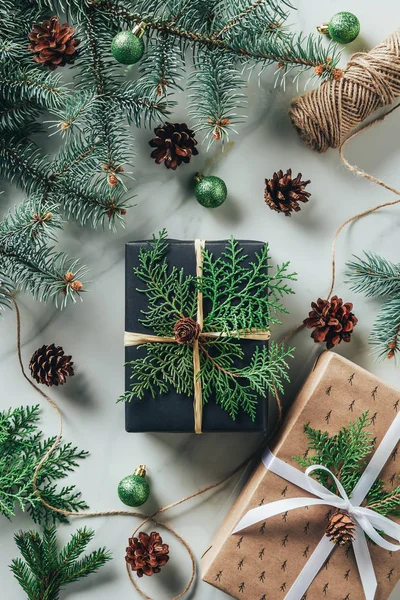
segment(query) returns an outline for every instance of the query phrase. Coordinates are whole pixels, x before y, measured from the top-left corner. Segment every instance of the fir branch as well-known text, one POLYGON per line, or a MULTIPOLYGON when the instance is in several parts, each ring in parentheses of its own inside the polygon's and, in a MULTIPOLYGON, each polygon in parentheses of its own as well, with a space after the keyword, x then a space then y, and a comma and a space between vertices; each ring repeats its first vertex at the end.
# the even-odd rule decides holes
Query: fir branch
POLYGON ((364 258, 355 257, 355 260, 347 263, 347 270, 346 274, 352 290, 358 293, 364 293, 367 297, 380 296, 391 296, 400 293, 400 266, 395 264, 375 253, 364 252, 364 258))
POLYGON ((364 252, 364 258, 356 258, 347 264, 348 270, 346 274, 352 290, 359 293, 363 293, 368 297, 376 296, 386 298, 374 323, 369 339, 379 359, 396 357, 400 349, 400 266, 374 253, 364 252))
MULTIPOLYGON (((39 411, 39 406, 28 406, 1 412, 0 417, 0 514, 8 518, 15 516, 15 511, 17 507, 29 513, 35 522, 67 521, 66 516, 51 511, 46 508, 34 492, 32 480, 36 467, 53 443, 55 438, 42 440, 42 432, 38 429, 39 411)), ((69 511, 77 511, 87 508, 86 503, 80 499, 80 495, 73 486, 68 486, 58 489, 57 482, 64 478, 78 466, 78 462, 87 456, 87 452, 78 449, 69 443, 59 446, 49 459, 44 463, 38 475, 37 482, 41 495, 50 505, 69 511)))
POLYGON ((111 554, 104 548, 100 548, 81 558, 88 545, 94 537, 94 531, 85 528, 79 529, 71 536, 71 540, 60 552, 57 548, 56 527, 45 527, 42 536, 35 531, 21 532, 15 535, 15 542, 23 558, 14 559, 10 567, 12 572, 26 594, 29 600, 58 600, 60 591, 69 583, 76 581, 96 572, 107 562, 111 559, 111 554))

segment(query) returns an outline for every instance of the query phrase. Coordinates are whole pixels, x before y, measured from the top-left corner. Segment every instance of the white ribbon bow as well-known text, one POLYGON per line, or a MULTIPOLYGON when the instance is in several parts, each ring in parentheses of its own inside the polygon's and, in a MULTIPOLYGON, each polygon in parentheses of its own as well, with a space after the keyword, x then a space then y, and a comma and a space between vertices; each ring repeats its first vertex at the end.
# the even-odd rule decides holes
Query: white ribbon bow
MULTIPOLYGON (((295 485, 313 494, 316 498, 290 498, 263 505, 249 511, 240 521, 232 533, 234 534, 250 526, 287 511, 304 507, 320 505, 329 505, 348 512, 356 523, 356 532, 353 547, 365 595, 366 600, 373 600, 377 589, 377 582, 365 534, 378 545, 390 551, 400 551, 400 545, 389 542, 378 533, 377 529, 394 539, 400 542, 400 525, 373 510, 360 506, 387 461, 400 438, 400 412, 388 430, 349 498, 341 483, 330 470, 321 465, 312 465, 304 473, 276 457, 268 449, 264 455, 263 461, 266 468, 295 485), (316 470, 323 470, 329 473, 337 487, 339 495, 335 494, 309 476, 316 470)), ((335 547, 325 534, 285 597, 285 600, 301 600, 307 590, 335 547)))

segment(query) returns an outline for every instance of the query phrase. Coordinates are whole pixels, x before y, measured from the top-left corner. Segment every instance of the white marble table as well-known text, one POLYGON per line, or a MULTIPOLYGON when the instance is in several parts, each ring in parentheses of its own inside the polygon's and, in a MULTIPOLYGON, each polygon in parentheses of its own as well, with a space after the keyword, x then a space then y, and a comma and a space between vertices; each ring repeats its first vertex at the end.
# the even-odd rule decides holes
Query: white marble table
MULTIPOLYGON (((281 329, 287 331, 306 315, 311 300, 326 292, 329 279, 331 235, 345 218, 392 197, 390 193, 349 174, 340 163, 336 151, 320 156, 304 148, 288 120, 287 110, 294 88, 274 90, 272 73, 267 72, 258 88, 256 79, 250 82, 249 120, 240 127, 240 135, 222 157, 211 154, 212 172, 224 178, 230 190, 229 198, 222 208, 211 212, 197 204, 187 184, 191 174, 211 159, 204 151, 190 164, 173 173, 149 160, 148 130, 136 133, 136 184, 137 206, 128 213, 126 230, 115 234, 88 231, 69 223, 60 243, 73 255, 79 255, 91 268, 92 283, 83 303, 61 312, 20 295, 23 323, 23 351, 25 362, 41 344, 56 342, 74 356, 77 375, 63 388, 52 392, 63 411, 66 439, 90 451, 90 456, 72 476, 93 510, 121 507, 116 494, 118 481, 140 463, 147 463, 153 491, 147 511, 186 495, 224 476, 260 442, 257 435, 217 435, 125 434, 123 406, 114 404, 123 387, 124 245, 128 240, 145 238, 165 226, 171 237, 189 239, 197 237, 220 239, 232 234, 239 238, 269 240, 275 262, 290 259, 299 276, 295 295, 289 299, 290 314, 281 329), (290 168, 312 180, 312 198, 302 211, 290 219, 267 210, 263 201, 263 181, 276 170, 290 168)), ((346 229, 339 243, 337 293, 355 301, 359 323, 351 345, 339 348, 342 354, 397 386, 400 382, 395 363, 375 363, 366 339, 380 303, 353 296, 343 281, 344 260, 364 249, 378 251, 399 262, 400 240, 397 233, 400 222, 399 208, 389 208, 346 229)), ((95 600, 138 597, 127 578, 124 565, 125 543, 137 521, 121 518, 75 520, 68 526, 60 527, 60 537, 66 541, 71 531, 84 523, 97 531, 93 546, 106 545, 116 558, 97 575, 72 586, 61 598, 95 600)), ((352 10, 362 20, 362 39, 353 44, 353 51, 363 45, 373 47, 400 23, 400 4, 394 0, 377 3, 360 0, 335 1, 299 0, 298 26, 308 31, 338 10, 352 10)), ((198 558, 202 555, 244 481, 247 473, 216 491, 172 511, 168 519, 192 545, 198 558)), ((348 152, 349 158, 370 172, 399 187, 399 113, 354 142, 348 152)), ((15 352, 15 317, 10 311, 1 324, 0 359, 1 407, 38 403, 39 398, 21 377, 15 352)), ((34 527, 30 519, 21 513, 11 522, 1 521, 0 569, 1 597, 7 600, 23 600, 24 595, 7 567, 17 554, 12 535, 19 529, 34 527)), ((189 575, 189 559, 167 534, 174 557, 164 575, 146 583, 154 598, 164 600, 178 593, 189 575)), ((294 340, 297 349, 292 371, 292 384, 285 397, 289 403, 304 377, 317 349, 304 331, 294 340)), ((227 596, 199 581, 190 597, 203 600, 222 600, 227 596)), ((41 425, 49 436, 57 431, 57 421, 50 408, 43 406, 41 425)), ((1 202, 12 205, 23 197, 21 193, 8 189, 1 202)), ((175 119, 186 119, 185 108, 176 109, 175 119)), ((392 598, 400 598, 400 590, 392 598)), ((345 57, 352 51, 347 47, 345 57)))

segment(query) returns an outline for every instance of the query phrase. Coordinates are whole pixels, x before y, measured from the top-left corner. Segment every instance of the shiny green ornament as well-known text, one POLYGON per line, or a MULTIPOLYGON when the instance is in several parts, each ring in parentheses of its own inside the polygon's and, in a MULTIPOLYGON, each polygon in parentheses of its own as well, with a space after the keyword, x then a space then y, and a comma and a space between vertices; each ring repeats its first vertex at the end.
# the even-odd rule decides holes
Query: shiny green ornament
POLYGON ((141 35, 135 35, 135 33, 131 31, 121 31, 113 39, 111 49, 113 57, 120 63, 127 65, 131 65, 137 63, 143 56, 145 48, 143 39, 142 39, 141 35))
POLYGON ((329 22, 318 27, 318 31, 329 35, 333 41, 342 44, 347 44, 355 40, 358 36, 360 32, 360 23, 358 18, 352 13, 343 11, 334 15, 329 22))
POLYGON ((146 472, 146 466, 141 465, 135 470, 133 475, 128 476, 121 480, 118 486, 118 495, 121 501, 128 506, 133 507, 138 507, 145 503, 149 497, 150 493, 150 488, 148 483, 145 478, 146 472))
POLYGON ((196 174, 195 179, 196 182, 195 187, 195 195, 198 202, 203 206, 209 208, 215 208, 220 206, 226 200, 227 194, 227 188, 225 183, 221 178, 214 176, 203 176, 199 174, 196 174))

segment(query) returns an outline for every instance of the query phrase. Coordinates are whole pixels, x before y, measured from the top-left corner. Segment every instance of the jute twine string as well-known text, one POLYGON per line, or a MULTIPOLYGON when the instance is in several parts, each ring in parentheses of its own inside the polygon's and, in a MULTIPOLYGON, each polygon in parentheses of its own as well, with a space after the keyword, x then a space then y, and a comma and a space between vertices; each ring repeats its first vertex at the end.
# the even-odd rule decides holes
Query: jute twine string
POLYGON ((340 79, 331 79, 323 83, 320 87, 294 99, 292 103, 290 113, 291 119, 298 132, 307 145, 320 152, 324 152, 330 147, 335 148, 340 147, 349 134, 377 109, 390 104, 400 95, 400 28, 382 43, 367 53, 357 53, 352 56, 340 79))
MULTIPOLYGON (((248 457, 226 476, 217 482, 199 490, 194 493, 157 510, 151 516, 139 512, 124 510, 115 510, 88 512, 89 511, 75 512, 61 509, 50 504, 42 497, 37 482, 40 471, 44 464, 55 451, 61 442, 63 429, 63 421, 61 412, 55 401, 28 377, 25 370, 22 357, 21 330, 21 316, 19 307, 15 297, 10 297, 15 309, 17 330, 17 337, 16 342, 18 359, 22 375, 32 388, 42 396, 50 405, 56 413, 58 421, 58 432, 54 442, 37 465, 33 477, 33 491, 44 507, 56 513, 71 517, 102 517, 121 516, 134 517, 142 520, 132 535, 136 534, 141 527, 150 522, 167 530, 186 548, 191 560, 191 573, 188 583, 182 592, 172 598, 172 600, 179 600, 190 590, 196 575, 196 563, 194 554, 191 548, 184 538, 178 534, 176 530, 166 523, 155 518, 175 507, 221 486, 228 481, 243 468, 247 466, 254 458, 258 457, 267 443, 267 439, 263 440, 262 444, 248 457)), ((127 564, 127 570, 131 583, 140 595, 147 600, 154 600, 141 590, 127 564)), ((282 405, 276 389, 274 389, 278 412, 278 420, 274 432, 279 426, 282 419, 282 405)))

